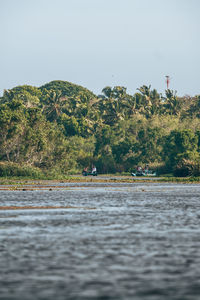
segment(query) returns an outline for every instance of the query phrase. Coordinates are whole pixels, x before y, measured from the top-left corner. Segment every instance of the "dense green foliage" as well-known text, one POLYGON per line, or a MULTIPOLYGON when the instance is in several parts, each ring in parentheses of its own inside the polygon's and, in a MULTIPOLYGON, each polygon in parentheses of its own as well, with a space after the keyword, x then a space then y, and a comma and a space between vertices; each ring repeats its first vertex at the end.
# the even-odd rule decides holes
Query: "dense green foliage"
POLYGON ((81 172, 84 167, 96 164, 99 173, 129 172, 139 165, 149 164, 151 168, 156 169, 158 173, 173 173, 178 176, 200 175, 200 96, 188 97, 178 97, 174 91, 166 89, 164 97, 150 86, 141 86, 134 95, 127 94, 126 88, 118 86, 113 88, 105 87, 102 91, 102 95, 96 96, 86 88, 64 81, 53 81, 39 88, 26 85, 16 87, 10 90, 5 90, 3 95, 0 99, 0 176, 11 176, 16 173, 23 174, 24 170, 31 174, 38 174, 42 172, 54 174, 69 174, 81 172), (30 167, 30 173, 26 169, 30 167))

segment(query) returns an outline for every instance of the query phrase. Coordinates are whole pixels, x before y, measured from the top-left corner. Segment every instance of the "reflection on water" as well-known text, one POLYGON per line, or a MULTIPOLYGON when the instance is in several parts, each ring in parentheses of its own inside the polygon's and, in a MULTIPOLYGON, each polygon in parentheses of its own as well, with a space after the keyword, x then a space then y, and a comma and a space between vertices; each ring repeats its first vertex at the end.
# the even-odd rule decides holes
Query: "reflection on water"
POLYGON ((180 185, 151 183, 107 184, 88 183, 86 184, 62 184, 69 189, 47 191, 0 191, 0 206, 74 206, 78 208, 61 209, 7 210, 0 211, 0 299, 58 299, 146 299, 150 300, 163 299, 199 299, 200 291, 200 185, 180 185), (92 210, 84 209, 91 207, 96 208, 92 210))

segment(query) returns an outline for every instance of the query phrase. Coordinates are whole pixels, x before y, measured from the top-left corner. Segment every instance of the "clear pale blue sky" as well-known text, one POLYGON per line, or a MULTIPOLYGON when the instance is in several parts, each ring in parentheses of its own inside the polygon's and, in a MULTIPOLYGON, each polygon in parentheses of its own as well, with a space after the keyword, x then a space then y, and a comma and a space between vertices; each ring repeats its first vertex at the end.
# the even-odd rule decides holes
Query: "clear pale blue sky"
POLYGON ((82 85, 99 94, 105 86, 124 85, 130 93, 135 93, 137 88, 144 84, 149 85, 161 92, 165 90, 165 74, 172 77, 170 87, 178 91, 178 95, 193 95, 200 94, 200 0, 194 0, 0 0, 0 95, 6 89, 19 85, 28 84, 39 86, 52 80, 65 80, 82 85))

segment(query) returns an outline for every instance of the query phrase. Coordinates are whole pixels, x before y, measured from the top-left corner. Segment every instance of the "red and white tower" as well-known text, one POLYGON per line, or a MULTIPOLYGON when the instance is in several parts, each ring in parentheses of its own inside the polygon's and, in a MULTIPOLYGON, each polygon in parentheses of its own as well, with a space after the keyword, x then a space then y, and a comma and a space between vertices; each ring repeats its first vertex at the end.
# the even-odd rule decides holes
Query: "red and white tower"
POLYGON ((169 89, 170 77, 167 75, 165 76, 166 78, 167 89, 169 89))

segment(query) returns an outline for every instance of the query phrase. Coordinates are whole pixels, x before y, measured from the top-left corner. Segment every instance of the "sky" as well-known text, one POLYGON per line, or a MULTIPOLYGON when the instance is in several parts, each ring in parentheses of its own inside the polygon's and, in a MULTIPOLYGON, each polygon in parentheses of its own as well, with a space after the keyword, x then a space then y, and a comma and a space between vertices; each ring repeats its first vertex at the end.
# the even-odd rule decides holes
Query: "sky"
POLYGON ((15 86, 26 84, 36 86, 40 86, 53 80, 65 80, 88 88, 96 94, 100 94, 102 89, 106 86, 124 86, 130 94, 134 94, 141 85, 150 85, 161 93, 166 90, 165 74, 171 77, 170 88, 177 91, 179 96, 200 94, 200 0, 194 0, 48 0, 0 0, 0 96, 4 89, 9 89, 15 86))

